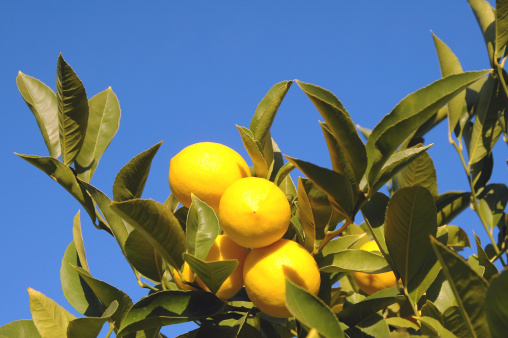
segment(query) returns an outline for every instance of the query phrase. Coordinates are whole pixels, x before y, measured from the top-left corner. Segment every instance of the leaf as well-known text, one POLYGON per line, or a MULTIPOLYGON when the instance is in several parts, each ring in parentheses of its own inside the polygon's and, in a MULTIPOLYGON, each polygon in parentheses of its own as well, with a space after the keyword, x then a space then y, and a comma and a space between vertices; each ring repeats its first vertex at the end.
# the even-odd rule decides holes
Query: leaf
POLYGON ((210 292, 202 291, 160 291, 143 298, 138 303, 134 304, 123 320, 121 329, 116 336, 121 337, 136 331, 195 320, 200 320, 203 318, 210 317, 223 312, 225 309, 226 304, 210 292))
POLYGON ((126 241, 125 242, 125 251, 127 259, 134 268, 146 277, 154 281, 160 281, 162 277, 162 261, 160 255, 156 253, 153 247, 150 243, 140 231, 134 229, 129 233, 126 241))
POLYGON ((30 303, 30 309, 35 326, 42 337, 66 338, 67 327, 70 320, 74 319, 75 317, 51 299, 39 292, 30 288, 28 288, 30 303))
POLYGON ((192 195, 192 202, 189 209, 186 226, 187 250, 188 253, 202 260, 206 259, 208 253, 216 238, 220 231, 219 221, 213 209, 194 195, 192 195))
POLYGON ((314 85, 296 80, 296 82, 314 104, 326 122, 338 145, 341 150, 341 154, 337 154, 341 159, 341 169, 345 171, 338 170, 343 174, 349 178, 349 173, 353 173, 356 179, 352 183, 360 182, 367 166, 367 155, 365 150, 365 146, 361 140, 351 119, 348 112, 334 94, 327 90, 314 85))
POLYGON ((497 269, 493 263, 489 260, 489 258, 483 249, 481 243, 480 238, 475 234, 474 233, 475 237, 476 245, 478 253, 478 261, 479 265, 483 266, 485 269, 483 276, 488 282, 500 274, 499 273, 497 269))
POLYGON ((113 186, 113 200, 119 202, 137 198, 140 198, 150 171, 151 163, 154 157, 161 145, 163 141, 161 141, 147 150, 139 154, 132 159, 120 170, 115 179, 113 186))
POLYGON ((422 334, 431 335, 435 335, 444 338, 455 338, 456 336, 451 332, 444 328, 442 324, 437 320, 431 317, 423 316, 418 318, 418 319, 421 323, 422 327, 422 334))
POLYGON ((489 70, 474 72, 466 72, 461 74, 451 75, 447 77, 436 81, 428 86, 418 90, 405 98, 387 115, 376 126, 373 130, 367 142, 366 148, 368 159, 367 174, 369 185, 373 184, 378 172, 391 155, 405 139, 421 126, 426 121, 440 108, 461 91, 490 72, 489 70))
POLYGON ((429 154, 426 152, 420 156, 399 171, 393 178, 393 189, 396 191, 404 187, 421 186, 428 189, 435 200, 438 196, 438 191, 436 171, 432 159, 429 154))
POLYGON ((508 187, 504 184, 490 184, 483 190, 479 197, 479 211, 482 217, 482 220, 486 222, 488 226, 492 229, 496 227, 500 221, 504 214, 504 211, 508 202, 508 187))
POLYGON ((502 57, 503 52, 508 42, 508 2, 501 0, 496 0, 496 11, 495 9, 496 17, 495 21, 496 29, 496 39, 495 37, 496 54, 495 54, 498 59, 502 57))
POLYGON ((260 102, 257 107, 249 127, 253 134, 255 139, 261 142, 265 142, 266 137, 274 120, 276 114, 287 92, 294 81, 283 81, 274 85, 260 102))
MULTIPOLYGON (((450 75, 463 73, 463 70, 461 64, 456 56, 448 46, 433 33, 432 33, 440 65, 442 77, 446 77, 450 75)), ((450 138, 460 118, 465 112, 467 108, 465 103, 466 95, 466 91, 462 91, 449 101, 447 113, 448 113, 449 136, 450 138)))
POLYGON ((443 313, 444 323, 444 327, 458 337, 473 337, 473 336, 462 316, 458 306, 451 306, 443 313))
POLYGON ((399 151, 390 156, 379 172, 370 188, 373 193, 377 191, 382 187, 395 175, 406 166, 408 165, 431 147, 432 145, 426 146, 418 146, 399 151))
POLYGON ((304 289, 291 282, 290 280, 286 278, 286 305, 290 313, 300 322, 309 328, 315 328, 319 333, 325 337, 344 337, 343 331, 337 318, 330 308, 325 304, 321 300, 304 289))
POLYGON ((508 283, 508 271, 504 270, 500 275, 492 280, 486 294, 485 301, 485 310, 487 319, 492 337, 497 338, 505 337, 508 330, 508 291, 506 287, 508 283))
POLYGON ((60 277, 63 294, 76 311, 87 316, 97 317, 101 315, 103 311, 102 305, 89 286, 73 267, 74 266, 82 267, 82 264, 77 253, 75 243, 73 240, 67 248, 63 257, 60 272, 60 277))
POLYGON ((291 206, 297 195, 297 190, 290 175, 287 175, 278 185, 278 186, 284 193, 290 204, 291 206))
POLYGON ((79 267, 74 266, 74 268, 89 286, 97 297, 106 307, 110 307, 115 301, 118 302, 118 308, 111 317, 114 322, 116 328, 118 328, 122 322, 122 320, 133 304, 129 296, 122 291, 111 285, 105 282, 92 277, 89 272, 79 267))
POLYGON ((371 129, 365 128, 357 124, 356 127, 360 132, 365 139, 366 141, 369 138, 372 131, 371 129))
POLYGON ((404 188, 395 192, 390 200, 386 211, 385 228, 385 237, 388 250, 398 272, 405 286, 407 287, 412 278, 416 276, 424 264, 427 256, 431 251, 431 245, 429 241, 429 235, 435 236, 437 231, 436 214, 436 210, 432 196, 428 190, 422 187, 416 187, 404 188))
POLYGON ((0 327, 0 337, 5 337, 10 338, 8 337, 25 338, 42 338, 36 327, 33 320, 18 320, 6 324, 0 327))
POLYGON ((345 235, 330 241, 330 242, 325 245, 322 251, 323 256, 325 256, 339 252, 350 248, 354 244, 356 243, 366 235, 364 233, 359 235, 345 235))
POLYGON ((112 210, 122 217, 143 234, 155 249, 172 267, 177 269, 181 267, 183 263, 182 253, 186 252, 186 242, 185 235, 176 217, 163 205, 152 200, 142 200, 138 199, 121 202, 113 202, 111 205, 112 210))
POLYGON ((352 190, 351 182, 343 175, 334 171, 312 164, 312 163, 285 156, 293 164, 301 171, 318 187, 325 192, 332 206, 335 210, 346 218, 351 219, 358 192, 352 190))
POLYGON ((107 148, 118 130, 120 118, 120 108, 118 100, 115 94, 110 87, 108 89, 94 96, 88 101, 89 111, 88 122, 84 139, 83 144, 76 158, 76 168, 79 178, 88 183, 93 175, 98 165, 100 159, 104 152, 107 148))
POLYGON ((238 260, 235 259, 207 262, 188 253, 184 253, 183 256, 185 260, 189 265, 191 269, 202 281, 212 293, 216 294, 226 279, 231 275, 238 265, 238 260))
POLYGON ((328 256, 320 263, 320 271, 331 273, 333 272, 352 271, 359 271, 369 273, 376 273, 388 271, 390 270, 385 258, 380 254, 378 254, 364 250, 354 249, 347 249, 328 256))
POLYGON ((363 320, 354 327, 349 327, 344 333, 350 337, 393 337, 390 333, 390 329, 388 326, 388 322, 383 316, 378 313, 374 313, 363 320))
POLYGON ((82 146, 87 128, 89 113, 88 101, 85 89, 81 81, 70 66, 66 63, 61 54, 58 56, 57 69, 56 93, 58 106, 58 117, 60 141, 62 160, 67 167, 74 161, 82 146))
POLYGON ((25 74, 20 71, 16 79, 17 86, 23 98, 33 114, 36 120, 51 157, 58 158, 61 152, 58 125, 58 107, 56 95, 49 87, 39 80, 25 74))
POLYGON ((236 126, 241 135, 244 146, 248 153, 254 165, 255 172, 257 177, 267 178, 269 169, 268 164, 263 154, 262 150, 262 146, 260 142, 254 138, 254 136, 250 130, 244 127, 236 126))
POLYGON ((279 169, 273 182, 278 186, 280 186, 284 181, 289 174, 295 167, 292 163, 289 162, 285 164, 279 169))
POLYGON ((78 181, 72 170, 61 162, 51 157, 42 157, 31 155, 15 154, 17 155, 44 172, 69 192, 85 209, 91 218, 93 223, 95 224, 96 218, 95 210, 92 199, 78 181))
POLYGON ((321 235, 321 240, 324 236, 324 228, 316 229, 316 226, 311 205, 301 177, 299 177, 298 184, 298 200, 299 214, 301 225, 303 229, 304 235, 304 247, 310 252, 314 252, 316 245, 317 233, 319 232, 321 235))
POLYGON ((457 226, 451 225, 446 225, 438 228, 438 233, 440 228, 445 228, 448 233, 448 240, 446 244, 449 247, 456 248, 471 247, 471 246, 468 235, 467 234, 463 229, 457 226))
POLYGON ((70 321, 67 330, 67 336, 70 337, 89 338, 93 338, 98 337, 104 324, 115 312, 118 308, 118 301, 113 301, 110 306, 106 309, 101 317, 97 317, 77 318, 70 321))
POLYGON ((81 228, 80 215, 80 211, 78 211, 78 212, 74 218, 73 223, 73 238, 75 246, 81 265, 85 270, 89 271, 85 251, 82 235, 81 228))
POLYGON ((470 200, 471 192, 462 192, 450 191, 443 194, 439 195, 436 201, 437 217, 437 221, 438 227, 449 223, 450 222, 470 205, 470 200))
MULTIPOLYGON (((376 192, 372 196, 363 206, 361 210, 363 216, 366 222, 369 227, 374 238, 385 258, 388 256, 388 250, 386 245, 385 236, 385 229, 384 231, 386 210, 389 202, 389 197, 382 193, 376 192)), ((391 262, 391 258, 386 258, 389 263, 391 262)), ((392 265, 393 263, 389 264, 392 265)))
POLYGON ((484 39, 486 44, 490 62, 492 66, 493 65, 495 49, 496 33, 495 12, 491 5, 487 1, 483 0, 468 0, 469 4, 472 9, 478 23, 483 34, 484 39))
POLYGON ((468 330, 475 337, 486 337, 490 336, 487 320, 484 309, 484 300, 488 285, 487 281, 476 273, 467 263, 464 259, 445 246, 434 239, 431 239, 432 246, 442 266, 443 271, 446 277, 449 282, 458 304, 460 312, 468 330))

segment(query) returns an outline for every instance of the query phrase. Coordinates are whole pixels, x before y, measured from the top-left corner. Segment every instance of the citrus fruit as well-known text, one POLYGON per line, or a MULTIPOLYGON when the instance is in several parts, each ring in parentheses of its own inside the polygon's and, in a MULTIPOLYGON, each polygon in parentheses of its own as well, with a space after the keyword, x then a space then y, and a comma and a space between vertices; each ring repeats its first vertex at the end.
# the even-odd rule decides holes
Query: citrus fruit
MULTIPOLYGON (((392 271, 385 272, 376 274, 369 274, 361 272, 353 272, 353 276, 359 288, 366 293, 370 295, 380 290, 392 287, 397 285, 396 277, 392 271)), ((374 241, 370 241, 363 244, 360 248, 361 250, 372 251, 379 251, 379 245, 374 241)))
MULTIPOLYGON (((183 283, 179 275, 176 270, 177 269, 173 269, 173 278, 175 283, 180 290, 197 290, 197 289, 190 285, 183 283)), ((183 278, 188 282, 194 282, 195 278, 193 273, 188 265, 185 261, 182 273, 183 278)))
POLYGON ((229 185, 235 181, 241 178, 250 176, 250 170, 244 159, 234 150, 224 145, 211 142, 203 142, 191 145, 185 148, 172 158, 170 162, 169 177, 169 184, 172 192, 182 205, 189 207, 191 203, 191 193, 210 206, 217 212, 222 194, 229 185))
POLYGON ((290 205, 281 189, 272 182, 262 178, 252 177, 248 177, 237 180, 228 187, 222 196, 219 207, 219 218, 220 224, 225 233, 238 244, 244 247, 255 248, 263 247, 271 244, 280 239, 286 232, 290 223, 291 213, 290 205))
POLYGON ((318 267, 313 257, 306 251, 304 247, 293 241, 284 239, 280 240, 268 246, 254 249, 252 249, 245 260, 243 273, 245 288, 248 295, 253 304, 265 313, 271 316, 281 318, 286 318, 291 316, 285 304, 285 281, 286 277, 294 283, 315 295, 319 292, 320 282, 320 275, 318 267))

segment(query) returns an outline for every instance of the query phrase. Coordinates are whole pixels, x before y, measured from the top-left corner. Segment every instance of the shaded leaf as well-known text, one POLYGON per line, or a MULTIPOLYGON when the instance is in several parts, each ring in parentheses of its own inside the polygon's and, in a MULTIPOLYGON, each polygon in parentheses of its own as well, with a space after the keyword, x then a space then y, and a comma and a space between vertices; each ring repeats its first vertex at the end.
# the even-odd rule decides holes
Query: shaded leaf
POLYGON ((156 252, 154 248, 141 232, 134 229, 129 233, 124 245, 126 256, 130 264, 138 271, 146 277, 154 281, 160 281, 162 276, 162 261, 160 255, 156 252))
POLYGON ((98 165, 100 159, 112 140, 118 129, 120 118, 120 108, 118 100, 115 94, 110 87, 108 89, 92 97, 88 102, 89 111, 88 122, 82 146, 75 160, 76 164, 76 169, 79 178, 86 182, 90 181, 98 165))
POLYGON ((469 329, 466 322, 463 318, 461 314, 460 310, 458 306, 451 306, 443 313, 444 325, 445 328, 454 334, 458 337, 474 337, 472 332, 469 329))
POLYGON ((436 171, 432 160, 429 154, 426 152, 420 155, 413 161, 403 168, 392 178, 393 188, 395 191, 405 187, 420 186, 427 188, 432 195, 434 199, 438 197, 438 191, 436 171))
POLYGON ((443 327, 442 323, 432 317, 422 316, 417 319, 421 322, 422 330, 422 334, 429 335, 433 335, 444 338, 455 338, 456 336, 445 328, 443 327))
POLYGON ((139 154, 132 159, 120 170, 115 179, 113 186, 113 200, 119 202, 120 202, 141 197, 150 169, 152 160, 160 147, 163 141, 161 141, 147 150, 139 154))
POLYGON ((298 199, 299 215, 301 224, 304 234, 304 246, 309 252, 313 252, 316 246, 317 232, 321 233, 321 240, 324 236, 324 228, 316 229, 316 225, 313 214, 312 207, 301 177, 299 177, 298 186, 298 199))
POLYGON ((506 269, 497 277, 492 280, 486 294, 485 301, 485 310, 490 330, 492 337, 497 338, 505 337, 508 330, 508 291, 506 287, 508 283, 508 272, 506 269))
POLYGON ((101 317, 97 317, 77 318, 70 321, 67 330, 67 337, 91 338, 95 338, 99 335, 104 324, 114 313, 118 308, 118 302, 115 301, 106 309, 101 317))
POLYGON ((208 253, 221 229, 220 228, 219 221, 213 209, 194 195, 192 195, 192 202, 189 209, 186 226, 187 252, 202 260, 206 259, 208 253))
POLYGON ((436 308, 442 313, 451 306, 456 305, 455 297, 452 290, 449 282, 444 274, 442 270, 441 270, 431 286, 429 288, 426 295, 427 301, 431 301, 436 308))
POLYGON ((39 80, 25 74, 20 71, 16 79, 17 86, 20 93, 33 114, 36 120, 51 157, 58 158, 61 154, 58 124, 58 107, 56 95, 50 88, 39 80))
POLYGON ((392 336, 389 329, 387 320, 383 316, 378 313, 374 313, 368 317, 363 320, 354 327, 348 328, 345 332, 350 338, 355 337, 385 337, 392 336))
POLYGON ((451 225, 444 225, 446 226, 439 227, 438 230, 442 228, 445 229, 448 233, 448 239, 446 245, 449 247, 456 248, 471 247, 471 246, 468 235, 467 234, 463 229, 457 226, 451 225))
POLYGON ((238 265, 238 260, 235 259, 231 260, 226 260, 206 262, 204 260, 200 259, 195 256, 188 253, 184 253, 183 256, 185 260, 189 265, 191 269, 202 281, 212 293, 216 294, 226 279, 231 275, 238 265))
POLYGON ((475 237, 476 245, 478 253, 478 263, 485 268, 485 270, 483 274, 483 277, 488 281, 492 280, 492 278, 496 277, 500 274, 499 273, 497 269, 493 263, 489 260, 489 258, 483 249, 481 243, 480 238, 475 234, 474 233, 475 237))
POLYGON ((262 147, 261 143, 255 139, 253 133, 248 129, 244 127, 237 126, 238 131, 239 130, 244 146, 248 153, 254 165, 255 172, 257 177, 267 178, 269 169, 268 164, 263 154, 262 147))
POLYGON ((496 37, 495 41, 496 51, 496 57, 501 59, 504 50, 508 42, 508 3, 504 0, 496 0, 496 37))
POLYGON ((89 271, 85 251, 82 235, 81 228, 80 215, 80 211, 78 211, 73 220, 73 237, 74 243, 79 259, 81 265, 85 270, 89 271))
POLYGON ((4 337, 11 338, 9 337, 24 338, 42 338, 36 327, 33 320, 17 320, 6 324, 0 327, 0 337, 4 337))
POLYGON ((347 249, 325 257, 320 263, 320 271, 327 272, 358 271, 369 273, 376 273, 388 271, 390 270, 385 258, 381 254, 364 250, 356 249, 347 249))
POLYGON ((58 106, 58 120, 62 161, 67 167, 74 161, 82 146, 87 128, 89 113, 88 101, 85 89, 81 81, 70 66, 66 63, 61 54, 58 56, 57 69, 56 93, 58 106))
POLYGON ((496 227, 500 221, 504 214, 504 211, 508 202, 508 187, 504 184, 490 184, 483 190, 479 197, 479 211, 482 217, 482 220, 486 222, 488 226, 492 229, 496 227))
POLYGON ((483 35, 486 44, 490 62, 492 66, 494 64, 495 50, 496 33, 495 12, 489 2, 484 0, 468 0, 469 4, 472 9, 483 35))
MULTIPOLYGON (((388 251, 385 240, 385 229, 384 231, 386 209, 388 205, 389 201, 389 197, 382 193, 376 192, 372 196, 364 205, 361 210, 363 216, 367 224, 371 230, 372 234, 385 258, 388 256, 388 251)), ((391 258, 388 257, 386 261, 391 262, 391 258)), ((392 263, 389 265, 394 265, 392 263)))
POLYGON ((471 192, 460 192, 450 191, 443 194, 439 195, 436 201, 437 217, 437 221, 438 227, 449 223, 450 222, 470 205, 470 201, 471 192))

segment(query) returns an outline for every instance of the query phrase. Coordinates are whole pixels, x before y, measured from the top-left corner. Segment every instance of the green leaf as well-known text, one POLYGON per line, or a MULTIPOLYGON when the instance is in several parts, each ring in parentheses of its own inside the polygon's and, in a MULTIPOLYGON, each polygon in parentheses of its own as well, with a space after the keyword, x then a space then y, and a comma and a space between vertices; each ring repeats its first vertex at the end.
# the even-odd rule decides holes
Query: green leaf
POLYGON ((422 327, 422 334, 429 335, 433 335, 444 338, 455 338, 456 336, 445 328, 443 326, 439 321, 431 317, 423 316, 418 318, 418 319, 421 323, 422 327))
POLYGON ((503 52, 508 42, 508 2, 504 0, 496 0, 496 37, 495 41, 496 51, 496 56, 498 59, 502 57, 503 52))
POLYGON ((95 210, 92 199, 78 181, 72 170, 61 162, 51 157, 42 157, 31 155, 15 154, 17 155, 44 172, 69 192, 85 209, 91 218, 93 223, 95 224, 96 218, 95 210))
POLYGON ((445 229, 448 233, 448 239, 446 245, 449 247, 456 248, 471 247, 468 235, 463 229, 457 226, 451 225, 446 225, 438 228, 438 233, 440 229, 445 229))
POLYGON ((62 159, 63 163, 67 166, 71 165, 80 151, 84 140, 88 122, 89 114, 88 100, 85 89, 81 81, 70 66, 66 63, 61 54, 58 56, 57 69, 57 80, 56 84, 57 92, 56 92, 58 107, 58 117, 60 141, 62 159))
POLYGON ((428 190, 422 187, 416 187, 404 188, 394 193, 389 203, 386 211, 385 230, 386 244, 392 260, 405 286, 407 287, 412 278, 416 276, 424 264, 427 256, 431 251, 431 245, 429 239, 429 235, 435 236, 437 231, 436 214, 436 210, 432 196, 428 190))
POLYGON ((85 270, 89 271, 85 251, 82 235, 81 228, 80 215, 80 211, 78 211, 78 212, 75 216, 73 222, 73 238, 75 246, 81 265, 85 270))
POLYGON ((325 337, 344 337, 343 331, 337 318, 330 308, 325 304, 321 300, 304 289, 291 282, 290 280, 286 278, 286 305, 290 313, 300 322, 309 328, 315 328, 319 333, 325 337))
POLYGON ((288 162, 289 163, 284 164, 278 171, 273 182, 278 186, 280 186, 292 170, 296 168, 295 167, 292 163, 288 162))
POLYGON ((395 191, 405 187, 420 186, 427 188, 435 200, 438 196, 438 191, 436 171, 432 159, 429 154, 425 152, 398 172, 393 178, 393 188, 395 191))
POLYGON ((134 268, 146 277, 154 281, 160 281, 162 277, 162 261, 160 255, 156 253, 153 246, 150 243, 140 231, 134 229, 129 233, 126 241, 125 242, 125 251, 127 259, 134 268))
POLYGON ((322 251, 323 256, 325 256, 339 252, 350 248, 354 244, 364 237, 366 234, 359 234, 357 235, 345 235, 330 241, 330 242, 325 245, 322 251))
POLYGON ((160 147, 163 141, 161 141, 147 150, 139 154, 132 159, 120 170, 115 179, 113 186, 113 200, 119 202, 120 202, 141 197, 150 169, 152 160, 160 147))
MULTIPOLYGON (((446 77, 450 75, 463 73, 463 70, 461 64, 456 56, 448 46, 433 33, 432 34, 440 65, 442 77, 446 77)), ((462 91, 455 97, 449 101, 447 110, 448 116, 449 134, 450 138, 461 116, 465 113, 466 107, 465 101, 466 95, 466 91, 462 91)))
POLYGON ((327 90, 317 86, 296 80, 300 87, 314 104, 326 122, 337 143, 338 147, 337 149, 334 144, 331 149, 329 144, 329 150, 334 149, 340 151, 335 153, 340 162, 339 166, 342 170, 334 169, 349 178, 350 174, 354 174, 355 180, 351 180, 352 184, 359 183, 364 173, 367 166, 367 156, 365 146, 361 140, 351 119, 348 112, 334 94, 327 90))
POLYGON ((357 124, 356 127, 360 132, 365 139, 366 141, 369 138, 372 131, 371 129, 365 128, 357 124))
POLYGON ((299 215, 302 228, 305 236, 304 239, 304 245, 308 252, 312 252, 315 250, 317 235, 318 232, 321 236, 321 240, 324 236, 324 227, 320 229, 316 229, 316 223, 315 223, 311 204, 305 188, 301 177, 299 177, 298 186, 298 199, 299 215))
POLYGON ((401 143, 431 117, 440 108, 461 91, 490 72, 489 70, 474 72, 466 72, 461 74, 451 75, 447 77, 436 81, 428 86, 418 90, 405 98, 387 115, 382 120, 373 130, 368 140, 366 147, 368 159, 367 175, 369 184, 372 185, 379 171, 390 156, 397 149, 401 143))
POLYGON ((192 202, 189 209, 186 226, 187 250, 188 253, 202 260, 206 259, 208 253, 220 231, 219 221, 213 209, 194 195, 192 195, 192 202))
POLYGON ((444 323, 444 327, 458 337, 474 337, 469 328, 467 324, 464 320, 461 314, 460 310, 458 306, 451 306, 443 313, 444 323))
POLYGON ((505 337, 508 330, 508 291, 506 287, 508 284, 508 271, 504 270, 500 275, 492 280, 485 297, 485 309, 486 315, 492 337, 497 338, 505 337))
POLYGON ((121 329, 116 336, 120 337, 141 330, 179 323, 194 320, 201 320, 202 318, 211 317, 224 311, 226 304, 210 292, 202 291, 160 291, 141 299, 138 303, 134 304, 123 320, 121 329))
POLYGON ((276 114, 287 92, 294 81, 283 81, 274 85, 260 102, 257 107, 249 127, 253 134, 255 139, 264 143, 271 126, 274 120, 276 114))
POLYGON ((58 107, 56 95, 50 88, 39 80, 24 74, 20 71, 16 79, 17 86, 23 98, 33 114, 36 120, 51 157, 58 158, 61 152, 58 125, 58 107))
POLYGON ((504 184, 490 184, 483 190, 479 197, 479 211, 483 219, 491 229, 496 227, 503 216, 505 208, 508 203, 508 187, 504 184))
POLYGON ((261 143, 255 139, 253 133, 248 129, 244 127, 236 126, 241 135, 244 146, 248 153, 254 165, 255 172, 257 177, 267 178, 269 169, 268 164, 263 154, 262 147, 261 143))
POLYGON ((0 327, 0 337, 4 337, 11 338, 9 337, 24 338, 42 338, 36 327, 33 320, 17 320, 4 325, 0 327))
POLYGON ((358 249, 347 249, 325 257, 320 263, 321 271, 330 273, 334 272, 353 271, 359 271, 369 273, 376 273, 388 271, 390 270, 386 261, 382 254, 358 249))
POLYGON ((89 338, 93 338, 98 337, 104 324, 115 312, 118 308, 118 301, 113 301, 110 306, 106 309, 101 317, 97 317, 77 318, 70 321, 67 330, 67 336, 70 337, 89 338))
POLYGON ((443 194, 439 195, 436 201, 437 217, 437 221, 438 227, 449 223, 450 222, 470 205, 470 200, 471 192, 462 192, 450 191, 443 194))
POLYGON ((478 259, 479 265, 483 266, 485 269, 483 276, 488 282, 499 275, 499 272, 496 267, 489 259, 489 258, 485 252, 482 247, 480 238, 475 234, 474 233, 478 255, 478 259))
POLYGON ((111 209, 142 233, 159 254, 174 268, 180 268, 183 263, 182 253, 186 252, 186 242, 185 235, 176 217, 163 205, 152 200, 143 200, 138 199, 121 202, 112 202, 111 209))
POLYGON ((418 146, 406 149, 396 152, 392 155, 389 158, 380 170, 373 183, 371 186, 371 191, 376 192, 388 182, 395 175, 401 170, 412 162, 429 149, 432 145, 426 146, 418 146))
POLYGON ((74 319, 75 317, 51 299, 39 292, 30 288, 28 288, 30 303, 30 309, 35 326, 42 337, 66 338, 67 327, 70 321, 74 319))
POLYGON ((431 239, 432 246, 442 266, 443 271, 446 277, 449 282, 459 307, 459 309, 467 328, 473 337, 488 337, 490 335, 484 308, 484 299, 487 291, 488 285, 487 281, 476 273, 467 263, 464 259, 441 243, 434 239, 431 239))
POLYGON ((292 179, 290 175, 287 175, 278 185, 278 186, 284 193, 291 205, 297 196, 297 190, 292 179))
MULTIPOLYGON (((385 229, 384 231, 386 209, 388 205, 389 201, 389 197, 382 193, 376 192, 372 196, 364 205, 361 210, 363 216, 367 224, 371 230, 371 232, 385 258, 388 256, 388 250, 386 245, 385 236, 385 229)), ((391 262, 391 258, 386 258, 389 263, 391 262)), ((389 264, 393 266, 393 263, 389 264)))
POLYGON ((110 87, 109 88, 93 97, 88 101, 89 111, 88 122, 84 139, 83 144, 76 158, 76 169, 79 178, 88 183, 93 175, 98 165, 100 159, 112 140, 118 129, 120 118, 120 108, 118 100, 115 94, 110 87))
POLYGON ((393 337, 390 333, 390 329, 388 326, 388 322, 382 315, 378 313, 374 313, 363 320, 354 327, 349 327, 345 332, 346 335, 350 337, 393 337))
POLYGON ((451 306, 456 305, 455 297, 451 288, 449 282, 446 278, 442 270, 441 270, 431 286, 429 288, 426 295, 427 299, 427 302, 431 301, 436 308, 441 312, 439 313, 443 313, 451 306))
POLYGON ((335 210, 346 218, 351 219, 353 215, 353 211, 357 197, 357 192, 353 190, 350 181, 343 175, 334 171, 324 168, 308 162, 285 156, 293 164, 301 171, 318 187, 325 192, 332 206, 335 210))
POLYGON ((489 3, 488 1, 482 0, 468 0, 469 4, 472 9, 483 35, 486 44, 490 62, 492 66, 494 63, 495 52, 496 30, 496 22, 495 11, 489 3))
POLYGON ((191 269, 202 281, 212 293, 216 294, 226 279, 231 275, 238 265, 238 260, 235 259, 231 260, 226 260, 207 262, 188 253, 184 253, 183 256, 191 269))
POLYGON ((74 268, 90 287, 99 300, 107 307, 110 307, 115 301, 118 302, 118 308, 111 317, 111 318, 118 329, 123 318, 133 305, 129 296, 122 291, 111 285, 105 282, 92 277, 89 272, 79 267, 74 266, 74 268))
POLYGON ((74 266, 83 266, 78 255, 74 241, 72 241, 67 248, 63 257, 60 272, 61 284, 64 296, 76 311, 87 316, 92 316, 96 317, 101 315, 103 311, 102 305, 89 286, 73 267, 74 266))

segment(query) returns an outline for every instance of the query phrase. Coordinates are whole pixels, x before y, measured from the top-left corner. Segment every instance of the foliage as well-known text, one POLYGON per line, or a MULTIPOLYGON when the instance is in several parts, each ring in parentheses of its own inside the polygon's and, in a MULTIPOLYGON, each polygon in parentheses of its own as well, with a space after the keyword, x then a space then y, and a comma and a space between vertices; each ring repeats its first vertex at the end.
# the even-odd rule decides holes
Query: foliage
POLYGON ((204 202, 194 197, 190 208, 180 207, 174 195, 161 202, 140 198, 153 160, 162 142, 136 156, 121 169, 114 182, 112 199, 90 183, 100 159, 119 127, 120 107, 115 93, 109 88, 89 99, 80 79, 60 54, 57 61, 56 93, 41 81, 20 72, 16 80, 20 93, 35 117, 50 156, 18 155, 51 177, 82 205, 94 226, 115 238, 139 285, 147 290, 147 296, 135 303, 122 291, 90 274, 81 235, 80 213, 73 220, 73 239, 62 258, 61 278, 64 295, 77 312, 85 316, 77 318, 42 293, 28 288, 32 320, 16 321, 0 327, 0 336, 37 337, 96 337, 105 322, 118 337, 161 337, 160 327, 194 320, 200 327, 183 336, 188 337, 232 336, 237 337, 331 337, 432 335, 447 337, 500 337, 505 334, 508 321, 506 271, 499 272, 496 266, 507 265, 507 218, 508 188, 504 183, 491 183, 494 144, 508 133, 508 76, 504 68, 506 46, 508 42, 508 1, 497 0, 495 10, 485 0, 468 0, 485 39, 491 69, 479 71, 463 71, 458 59, 445 43, 433 35, 443 77, 402 99, 372 130, 355 126, 347 110, 333 93, 315 85, 296 80, 276 83, 260 102, 248 127, 237 126, 257 177, 270 179, 284 191, 291 206, 291 226, 284 237, 300 243, 315 257, 321 272, 321 287, 318 297, 286 280, 286 303, 293 317, 286 319, 272 318, 259 311, 242 291, 226 303, 205 290, 179 291, 174 282, 174 273, 180 274, 185 261, 207 280, 214 292, 238 265, 235 260, 209 263, 203 261, 216 236, 221 232, 217 214, 204 202), (296 84, 310 99, 324 120, 321 125, 332 163, 331 170, 291 156, 283 156, 269 131, 276 114, 292 84, 296 84), (449 191, 438 195, 436 171, 424 137, 435 125, 447 119, 449 142, 460 158, 470 191, 449 191), (490 240, 484 248, 475 237, 477 254, 465 258, 456 253, 471 243, 464 230, 449 223, 469 205, 475 211, 490 240), (399 281, 398 285, 366 296, 350 277, 353 272, 377 273, 392 270, 399 281), (368 253, 357 249, 370 238, 377 242, 381 252, 368 253), (296 167, 307 177, 299 177, 296 186, 289 173, 296 167), (358 226, 355 222, 359 213, 366 222, 358 226))

